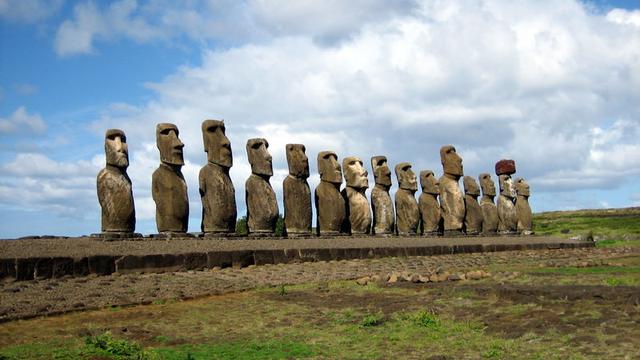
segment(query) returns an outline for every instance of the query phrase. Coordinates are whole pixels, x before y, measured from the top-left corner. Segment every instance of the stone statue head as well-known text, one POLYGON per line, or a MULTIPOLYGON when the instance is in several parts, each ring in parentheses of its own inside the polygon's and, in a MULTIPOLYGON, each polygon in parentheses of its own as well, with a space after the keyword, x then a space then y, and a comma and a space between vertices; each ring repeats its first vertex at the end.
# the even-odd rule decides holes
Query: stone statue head
POLYGON ((516 196, 515 185, 514 187, 513 181, 510 175, 499 175, 499 180, 500 194, 507 197, 511 198, 515 198, 516 196))
POLYGON ((233 164, 231 147, 230 142, 225 133, 225 126, 224 121, 216 120, 205 120, 202 124, 202 129, 204 149, 207 154, 208 162, 219 165, 223 167, 230 168, 233 164))
POLYGON ((346 186, 353 188, 360 189, 364 189, 368 188, 368 174, 367 170, 363 167, 363 163, 361 159, 354 156, 343 158, 343 163, 344 175, 346 182, 346 186))
POLYGON ((128 154, 128 147, 125 134, 121 129, 107 129, 105 136, 105 144, 106 164, 122 169, 126 169, 129 165, 128 154))
POLYGON ((302 144, 286 144, 286 156, 290 175, 296 178, 305 179, 309 178, 309 165, 308 158, 305 152, 307 148, 302 144))
POLYGON ((324 181, 336 184, 342 184, 342 174, 341 167, 338 161, 336 153, 329 151, 323 151, 318 153, 317 160, 317 164, 319 173, 322 181, 324 181))
POLYGON ((455 147, 451 145, 446 145, 441 147, 440 152, 441 164, 442 162, 444 173, 458 178, 463 175, 463 168, 462 161, 461 157, 457 153, 455 147))
POLYGON ((530 196, 530 188, 528 184, 525 180, 524 178, 517 178, 515 182, 516 191, 518 195, 525 196, 527 197, 530 196))
POLYGON ((428 194, 439 195, 439 181, 431 170, 424 170, 420 172, 420 181, 423 192, 428 194))
POLYGON ((403 162, 396 165, 395 170, 400 189, 410 190, 417 191, 417 180, 414 172, 413 172, 411 164, 406 162, 403 162))
POLYGON ((169 165, 184 166, 183 151, 184 145, 178 137, 179 133, 177 126, 169 123, 161 123, 156 125, 156 136, 157 146, 160 152, 161 162, 169 165))
POLYGON ((374 175, 375 183, 389 188, 392 184, 391 177, 391 172, 388 166, 387 159, 385 156, 375 156, 371 158, 371 164, 373 171, 374 175))
POLYGON ((258 175, 273 176, 272 158, 267 149, 269 145, 266 139, 262 138, 255 138, 247 140, 246 149, 250 166, 251 164, 252 173, 258 175))
POLYGON ((464 176, 463 181, 463 183, 465 194, 473 196, 479 196, 480 194, 480 189, 477 183, 473 177, 469 176, 464 176))
POLYGON ((482 191, 483 194, 489 196, 495 196, 496 192, 495 185, 492 179, 490 174, 486 173, 481 173, 479 176, 479 180, 482 191))

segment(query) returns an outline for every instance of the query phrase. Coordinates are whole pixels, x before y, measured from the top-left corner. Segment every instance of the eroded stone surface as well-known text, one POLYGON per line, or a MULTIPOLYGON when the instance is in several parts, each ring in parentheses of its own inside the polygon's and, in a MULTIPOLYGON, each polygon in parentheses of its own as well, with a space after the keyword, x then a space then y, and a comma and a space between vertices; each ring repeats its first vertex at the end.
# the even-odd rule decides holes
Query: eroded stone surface
POLYGON ((511 175, 504 174, 499 176, 499 180, 500 194, 498 198, 497 206, 499 221, 498 228, 498 232, 502 234, 512 234, 516 232, 517 228, 517 217, 515 205, 515 200, 516 196, 515 189, 511 175))
POLYGON ((129 163, 128 158, 128 148, 125 134, 122 130, 116 129, 108 129, 105 135, 105 144, 106 164, 105 168, 101 170, 97 176, 97 190, 98 198, 102 211, 101 229, 103 233, 132 233, 135 229, 135 208, 131 181, 126 172, 129 163))
POLYGON ((463 175, 463 169, 462 160, 456 151, 455 147, 451 145, 445 145, 440 150, 440 156, 443 167, 444 175, 439 179, 440 195, 440 203, 442 212, 443 224, 443 229, 445 233, 458 233, 463 231, 465 209, 464 202, 464 198, 458 182, 463 175))
POLYGON ((237 213, 235 194, 235 189, 229 175, 229 170, 233 163, 230 141, 226 136, 224 121, 214 120, 205 120, 202 125, 204 149, 207 154, 208 163, 199 172, 199 188, 203 209, 201 229, 205 234, 213 233, 226 234, 235 233, 237 213))
POLYGON ((474 178, 470 176, 465 176, 463 182, 465 193, 464 201, 465 203, 465 218, 464 222, 466 235, 476 235, 480 234, 482 230, 483 216, 482 209, 479 204, 477 199, 480 194, 480 190, 474 178))
POLYGON ((395 229, 395 214, 392 200, 389 194, 389 190, 392 184, 391 179, 391 172, 388 165, 386 156, 375 156, 371 158, 371 163, 374 175, 375 185, 371 192, 371 204, 373 215, 373 223, 372 232, 377 235, 390 235, 394 233, 395 229))
POLYGON ((516 191, 517 195, 516 204, 517 226, 517 231, 524 235, 529 235, 533 234, 532 223, 532 212, 529 203, 528 199, 530 195, 530 188, 528 184, 523 178, 518 178, 516 181, 516 191))
POLYGON ((268 151, 269 144, 266 139, 260 138, 254 138, 247 141, 246 149, 249 161, 251 165, 252 173, 245 183, 247 214, 247 224, 249 233, 274 233, 279 213, 275 193, 269 181, 270 177, 273 175, 272 162, 272 158, 268 151))
POLYGON ((396 220, 397 234, 403 236, 415 235, 417 232, 420 218, 420 214, 417 202, 414 195, 417 190, 417 180, 415 174, 412 169, 411 164, 404 162, 396 165, 395 170, 399 186, 395 196, 396 220))
POLYGON ((312 209, 310 188, 307 181, 309 174, 309 164, 305 146, 301 144, 286 144, 286 151, 289 173, 283 182, 284 216, 285 229, 287 234, 294 235, 301 235, 310 234, 312 229, 312 209))
POLYGON ((179 133, 177 126, 169 123, 159 123, 156 128, 156 139, 161 161, 159 168, 152 174, 152 196, 156 206, 156 218, 158 233, 173 232, 182 233, 187 231, 188 226, 189 206, 186 182, 180 168, 184 165, 183 154, 183 144, 178 137, 179 133))
POLYGON ((494 200, 496 193, 495 185, 489 173, 483 173, 479 175, 480 184, 482 191, 482 197, 480 203, 482 209, 483 217, 482 233, 486 235, 492 235, 497 232, 499 220, 497 208, 494 202, 494 200))
POLYGON ((346 186, 342 193, 345 203, 346 214, 345 231, 354 235, 368 234, 370 230, 372 219, 369 203, 366 197, 365 192, 368 187, 368 173, 363 166, 363 162, 360 158, 352 156, 343 159, 343 168, 346 186))
POLYGON ((429 170, 420 171, 420 180, 422 192, 418 200, 422 226, 422 232, 426 235, 435 235, 441 232, 441 227, 442 221, 440 207, 438 200, 439 190, 439 181, 434 175, 433 171, 429 170))
POLYGON ((346 217, 346 208, 344 199, 340 192, 340 186, 342 182, 342 171, 336 153, 329 151, 322 151, 317 155, 318 170, 320 174, 321 181, 315 190, 315 203, 317 214, 317 235, 335 235, 344 231, 344 224, 346 217))

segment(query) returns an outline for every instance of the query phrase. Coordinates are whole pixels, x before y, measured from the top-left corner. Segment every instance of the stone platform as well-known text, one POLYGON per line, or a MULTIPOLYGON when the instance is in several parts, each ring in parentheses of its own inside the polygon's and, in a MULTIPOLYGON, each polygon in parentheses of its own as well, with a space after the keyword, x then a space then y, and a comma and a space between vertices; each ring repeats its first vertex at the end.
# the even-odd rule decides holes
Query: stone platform
POLYGON ((540 236, 514 237, 391 237, 387 238, 367 237, 349 237, 290 239, 286 238, 246 239, 173 238, 166 240, 152 240, 145 238, 116 241, 106 241, 89 237, 73 238, 0 240, 0 279, 30 280, 68 276, 107 275, 114 273, 180 271, 219 267, 246 267, 252 265, 395 257, 524 250, 593 247, 593 243, 574 240, 540 236))

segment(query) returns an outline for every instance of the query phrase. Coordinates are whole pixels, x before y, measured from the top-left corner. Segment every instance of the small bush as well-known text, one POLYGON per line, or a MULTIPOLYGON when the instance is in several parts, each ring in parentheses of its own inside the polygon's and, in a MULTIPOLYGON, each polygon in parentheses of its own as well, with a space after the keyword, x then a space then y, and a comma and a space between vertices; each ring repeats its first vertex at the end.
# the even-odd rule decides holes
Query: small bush
POLYGON ((365 315, 360 323, 361 328, 362 327, 370 327, 377 326, 383 323, 384 316, 381 312, 377 312, 377 313, 365 315))
POLYGON ((410 316, 410 320, 416 325, 421 327, 434 329, 440 327, 440 322, 436 315, 426 310, 422 310, 410 316))
POLYGON ((98 350, 98 352, 103 352, 112 356, 116 359, 139 360, 146 360, 155 358, 151 354, 143 350, 143 349, 139 344, 125 340, 114 339, 109 331, 99 335, 85 338, 85 344, 91 352, 94 352, 90 350, 98 350))

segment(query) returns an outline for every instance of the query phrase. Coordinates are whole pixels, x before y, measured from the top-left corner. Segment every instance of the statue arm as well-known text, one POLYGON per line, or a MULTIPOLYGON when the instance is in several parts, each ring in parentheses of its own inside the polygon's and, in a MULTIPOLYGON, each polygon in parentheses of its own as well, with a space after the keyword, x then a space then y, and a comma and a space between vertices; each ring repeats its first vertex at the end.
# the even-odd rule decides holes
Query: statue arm
POLYGON ((201 197, 205 197, 204 196, 206 193, 206 183, 204 173, 204 168, 200 171, 199 176, 199 192, 201 197))
POLYGON ((102 208, 103 206, 104 208, 105 198, 106 196, 105 191, 105 187, 104 170, 101 170, 97 176, 97 194, 99 202, 102 208))

